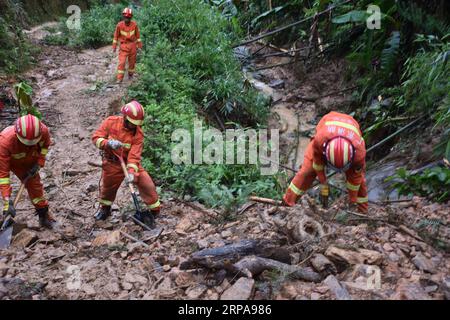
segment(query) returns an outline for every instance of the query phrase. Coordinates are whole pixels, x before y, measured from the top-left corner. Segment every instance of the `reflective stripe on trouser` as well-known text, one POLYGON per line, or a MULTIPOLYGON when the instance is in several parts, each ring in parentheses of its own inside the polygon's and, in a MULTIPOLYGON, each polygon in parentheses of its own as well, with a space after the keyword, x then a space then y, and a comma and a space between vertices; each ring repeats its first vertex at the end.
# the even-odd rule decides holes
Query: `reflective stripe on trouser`
MULTIPOLYGON (((108 201, 112 204, 116 197, 117 191, 124 179, 124 175, 120 164, 113 163, 105 161, 103 162, 102 183, 100 194, 100 203, 106 205, 108 201)), ((140 196, 144 203, 153 211, 159 211, 160 205, 158 201, 158 195, 156 191, 156 188, 151 178, 147 172, 140 166, 135 182, 139 191, 140 196)))
POLYGON ((286 203, 291 206, 295 205, 297 200, 300 195, 310 188, 313 182, 316 177, 316 172, 313 168, 313 141, 311 141, 308 146, 305 152, 304 160, 300 170, 297 172, 283 198, 286 203), (297 189, 293 188, 294 185, 297 189))
POLYGON ((117 79, 121 81, 124 77, 125 72, 126 68, 126 62, 128 59, 128 63, 129 73, 131 76, 134 72, 136 62, 136 58, 137 54, 136 44, 132 43, 123 43, 125 44, 121 44, 121 46, 119 54, 119 61, 117 75, 117 79))
POLYGON ((367 213, 368 211, 368 195, 366 183, 365 179, 364 179, 358 191, 357 198, 357 202, 359 211, 363 213, 367 213))
MULTIPOLYGON (((25 185, 27 191, 30 199, 35 208, 39 209, 40 208, 48 207, 48 202, 44 196, 44 191, 42 182, 41 182, 39 173, 29 179, 25 185)), ((30 167, 23 167, 19 168, 13 167, 12 171, 15 175, 21 179, 26 176, 27 172, 32 168, 30 167)))

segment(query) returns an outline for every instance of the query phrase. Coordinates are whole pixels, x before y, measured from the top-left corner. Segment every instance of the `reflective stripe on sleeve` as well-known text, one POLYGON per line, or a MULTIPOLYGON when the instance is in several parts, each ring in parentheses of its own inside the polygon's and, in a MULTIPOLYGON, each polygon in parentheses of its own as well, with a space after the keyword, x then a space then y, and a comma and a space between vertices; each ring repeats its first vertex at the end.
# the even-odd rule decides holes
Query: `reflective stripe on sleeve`
POLYGON ((325 168, 324 167, 323 165, 316 164, 318 163, 313 162, 313 169, 316 171, 321 171, 325 168))
POLYGON ((139 170, 138 166, 135 164, 129 163, 131 164, 127 164, 127 167, 130 168, 134 169, 136 173, 137 172, 139 171, 139 170))
POLYGON ((20 153, 16 154, 13 154, 11 155, 13 159, 20 159, 25 158, 27 154, 25 153, 20 153))
POLYGON ((41 154, 45 156, 46 155, 48 154, 48 149, 44 148, 41 149, 41 154))
POLYGON ((10 178, 0 178, 0 185, 5 185, 10 184, 10 178))
POLYGON ((100 149, 101 147, 102 142, 106 140, 105 138, 98 138, 96 142, 96 147, 100 149))

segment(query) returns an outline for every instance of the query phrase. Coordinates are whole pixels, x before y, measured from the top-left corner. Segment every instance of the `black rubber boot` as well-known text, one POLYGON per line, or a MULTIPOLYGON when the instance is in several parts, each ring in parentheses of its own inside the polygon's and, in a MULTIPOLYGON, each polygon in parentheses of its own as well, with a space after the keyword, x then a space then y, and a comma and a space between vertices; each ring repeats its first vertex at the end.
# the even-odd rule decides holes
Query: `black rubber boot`
POLYGON ((52 230, 54 221, 53 217, 50 216, 48 207, 44 207, 46 208, 42 208, 36 209, 36 213, 38 214, 39 218, 39 223, 41 227, 44 227, 52 230))
POLYGON ((111 206, 101 206, 99 210, 98 210, 94 216, 95 220, 106 220, 111 214, 111 206))

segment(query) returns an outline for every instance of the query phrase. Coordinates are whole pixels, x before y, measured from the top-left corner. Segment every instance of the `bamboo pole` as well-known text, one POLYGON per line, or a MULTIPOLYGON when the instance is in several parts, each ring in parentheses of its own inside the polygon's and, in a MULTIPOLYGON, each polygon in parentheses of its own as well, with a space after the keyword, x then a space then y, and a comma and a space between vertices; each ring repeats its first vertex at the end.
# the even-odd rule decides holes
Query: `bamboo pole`
POLYGON ((233 46, 233 48, 250 44, 264 38, 275 34, 288 29, 315 18, 319 16, 330 12, 339 6, 352 2, 354 0, 348 0, 340 4, 334 5, 323 11, 316 14, 316 15, 309 17, 303 19, 293 23, 287 25, 266 33, 260 35, 254 38, 242 42, 238 44, 233 46))

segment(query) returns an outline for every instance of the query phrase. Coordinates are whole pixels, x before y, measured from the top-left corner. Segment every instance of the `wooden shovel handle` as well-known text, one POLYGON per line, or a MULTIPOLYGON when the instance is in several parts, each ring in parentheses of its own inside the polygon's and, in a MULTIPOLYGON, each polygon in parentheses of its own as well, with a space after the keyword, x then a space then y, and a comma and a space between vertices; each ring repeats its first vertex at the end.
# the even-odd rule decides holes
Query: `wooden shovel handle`
POLYGON ((25 183, 22 183, 19 189, 13 204, 14 208, 15 208, 19 201, 25 188, 25 183))
MULTIPOLYGON (((126 179, 128 176, 128 171, 127 171, 125 163, 122 157, 116 154, 117 157, 119 158, 123 172, 125 176, 126 179)), ((129 188, 132 193, 135 193, 134 187, 133 187, 132 183, 128 183, 129 188)))

